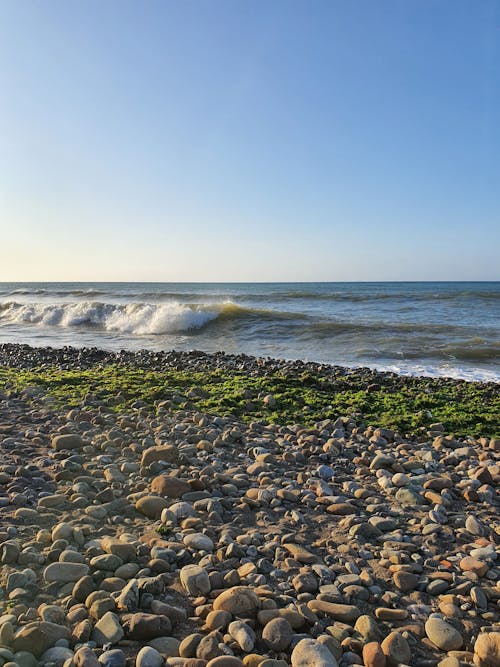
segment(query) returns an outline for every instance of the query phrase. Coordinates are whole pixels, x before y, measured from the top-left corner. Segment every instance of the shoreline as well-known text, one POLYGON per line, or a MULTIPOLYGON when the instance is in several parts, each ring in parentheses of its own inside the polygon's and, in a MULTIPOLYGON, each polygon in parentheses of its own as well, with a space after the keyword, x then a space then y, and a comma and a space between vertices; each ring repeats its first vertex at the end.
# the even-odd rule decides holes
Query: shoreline
POLYGON ((158 364, 162 367, 170 366, 177 361, 189 361, 194 358, 204 360, 209 368, 226 360, 228 364, 239 363, 257 363, 261 369, 271 365, 274 371, 277 367, 301 367, 305 370, 319 371, 328 373, 329 368, 332 372, 357 373, 371 373, 373 376, 411 378, 495 386, 500 387, 500 381, 462 378, 449 375, 434 375, 408 371, 399 371, 360 365, 346 365, 284 357, 258 356, 242 353, 229 353, 222 350, 211 352, 196 349, 184 350, 169 349, 164 351, 147 348, 127 349, 116 351, 111 348, 67 345, 55 346, 43 345, 39 346, 22 343, 2 342, 0 346, 0 365, 18 366, 18 362, 15 355, 25 351, 36 352, 38 359, 34 359, 32 366, 23 366, 34 368, 38 362, 45 363, 49 361, 62 362, 63 368, 72 363, 80 363, 92 365, 99 363, 123 363, 145 367, 152 364, 158 364), (210 364, 213 359, 214 365, 210 364))
POLYGON ((116 409, 126 409, 138 397, 152 408, 161 397, 178 409, 195 408, 221 416, 227 413, 243 419, 265 419, 277 423, 312 423, 321 419, 351 416, 361 423, 396 429, 414 436, 435 422, 441 422, 446 431, 460 434, 495 437, 500 435, 500 385, 493 382, 478 382, 452 378, 405 375, 363 367, 353 368, 318 363, 218 353, 173 351, 127 350, 115 352, 90 348, 64 347, 60 348, 36 347, 6 343, 0 345, 0 388, 20 389, 37 384, 59 401, 75 407, 80 405, 86 394, 98 394, 105 403, 109 398, 116 409), (114 393, 123 397, 117 404, 114 393))

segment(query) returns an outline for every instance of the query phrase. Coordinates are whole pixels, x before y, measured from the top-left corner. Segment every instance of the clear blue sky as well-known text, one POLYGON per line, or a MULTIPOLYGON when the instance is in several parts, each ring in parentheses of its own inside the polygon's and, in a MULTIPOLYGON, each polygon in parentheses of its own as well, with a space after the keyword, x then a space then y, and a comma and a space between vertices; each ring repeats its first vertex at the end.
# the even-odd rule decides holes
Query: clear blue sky
POLYGON ((286 0, 178 0, 97 0, 0 0, 0 280, 323 280, 500 279, 500 2, 496 0, 286 0))

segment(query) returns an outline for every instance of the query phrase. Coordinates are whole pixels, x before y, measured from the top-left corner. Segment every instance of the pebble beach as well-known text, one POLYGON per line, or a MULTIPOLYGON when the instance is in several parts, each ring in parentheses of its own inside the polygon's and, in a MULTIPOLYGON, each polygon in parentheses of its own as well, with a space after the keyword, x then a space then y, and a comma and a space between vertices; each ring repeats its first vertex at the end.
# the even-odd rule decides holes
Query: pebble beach
MULTIPOLYGON (((366 418, 362 405, 339 414, 306 402, 291 420, 290 405, 280 413, 283 396, 254 389, 256 381, 280 373, 286 383, 312 376, 339 397, 355 381, 377 395, 411 391, 417 380, 390 373, 225 354, 98 351, 3 345, 0 350, 0 444, 2 457, 0 464, 0 663, 7 667, 314 667, 468 667, 497 667, 500 663, 498 482, 500 478, 500 439, 494 423, 451 431, 446 419, 432 422, 432 409, 414 431, 399 430, 366 418), (183 394, 157 391, 151 398, 99 394, 99 386, 76 397, 69 390, 77 372, 103 373, 112 364, 123 375, 176 372, 197 378, 183 394), (231 410, 200 381, 204 374, 237 372, 242 401, 231 410), (69 394, 56 393, 43 380, 49 369, 65 379, 69 394)), ((423 393, 469 391, 472 382, 426 378, 423 393)), ((498 405, 498 384, 476 383, 484 405, 498 405)))

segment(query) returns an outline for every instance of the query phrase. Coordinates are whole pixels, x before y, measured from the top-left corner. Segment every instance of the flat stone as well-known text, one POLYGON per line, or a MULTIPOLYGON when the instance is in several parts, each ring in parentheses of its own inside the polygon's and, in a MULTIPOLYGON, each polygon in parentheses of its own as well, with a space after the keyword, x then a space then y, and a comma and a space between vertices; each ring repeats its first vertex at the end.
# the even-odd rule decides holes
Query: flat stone
POLYGON ((74 582, 88 574, 89 568, 87 564, 65 562, 61 563, 57 562, 51 564, 46 567, 43 573, 44 579, 48 582, 61 582, 59 583, 74 582))
POLYGON ((292 556, 296 560, 301 563, 308 564, 313 564, 319 562, 320 559, 314 554, 310 553, 304 546, 292 543, 286 543, 282 545, 292 556))
POLYGON ((306 604, 313 613, 318 611, 330 616, 336 620, 346 623, 350 623, 356 620, 361 614, 359 608, 353 605, 349 605, 333 603, 322 600, 311 600, 306 604))
POLYGON ((80 449, 84 446, 84 442, 80 435, 74 434, 62 434, 52 437, 52 447, 56 450, 67 450, 80 449))

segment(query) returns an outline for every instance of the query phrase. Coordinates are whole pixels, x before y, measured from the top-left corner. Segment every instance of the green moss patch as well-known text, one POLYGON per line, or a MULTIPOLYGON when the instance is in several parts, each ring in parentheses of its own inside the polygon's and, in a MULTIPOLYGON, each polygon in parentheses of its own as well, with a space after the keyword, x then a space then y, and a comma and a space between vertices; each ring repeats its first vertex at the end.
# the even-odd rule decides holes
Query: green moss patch
POLYGON ((353 415, 358 423, 393 428, 404 434, 414 433, 434 422, 443 422, 446 431, 458 435, 499 436, 500 398, 496 385, 417 377, 392 376, 380 383, 368 385, 364 371, 354 371, 336 380, 310 371, 300 373, 270 372, 259 374, 220 369, 203 371, 153 370, 111 363, 80 370, 61 370, 54 366, 25 370, 9 367, 0 367, 0 391, 19 391, 29 387, 40 387, 62 407, 73 407, 85 404, 100 402, 115 411, 125 412, 140 400, 152 412, 160 401, 172 409, 195 409, 217 415, 232 414, 244 421, 261 420, 278 423, 301 423, 308 425, 320 420, 353 415), (275 400, 268 407, 262 399, 270 393, 275 400))

